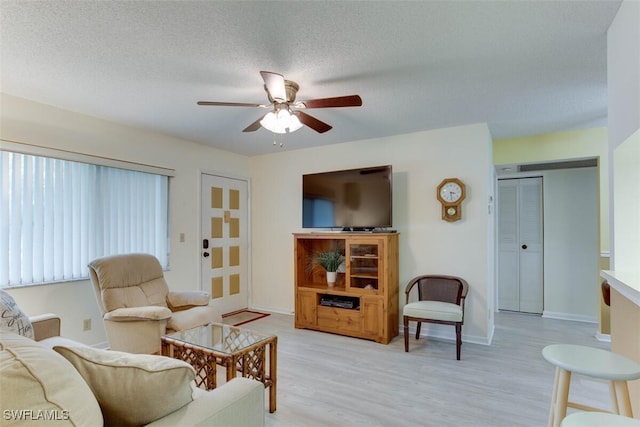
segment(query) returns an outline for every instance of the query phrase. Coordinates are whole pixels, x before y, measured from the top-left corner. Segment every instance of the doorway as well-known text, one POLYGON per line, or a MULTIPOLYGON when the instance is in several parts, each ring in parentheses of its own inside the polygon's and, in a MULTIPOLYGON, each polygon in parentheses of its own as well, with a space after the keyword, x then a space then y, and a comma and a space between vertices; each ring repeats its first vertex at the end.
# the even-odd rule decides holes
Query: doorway
POLYGON ((597 159, 580 160, 520 165, 501 165, 497 168, 498 176, 496 183, 496 290, 495 301, 498 310, 505 310, 500 297, 505 291, 500 285, 500 274, 504 276, 505 260, 501 258, 500 228, 504 229, 503 216, 500 211, 500 182, 542 176, 543 184, 542 198, 543 222, 543 257, 541 270, 543 277, 543 295, 542 313, 543 317, 594 323, 598 323, 600 292, 599 260, 600 236, 599 172, 597 159))
POLYGON ((202 288, 211 293, 212 303, 222 315, 247 308, 249 299, 248 282, 249 263, 248 256, 248 184, 246 180, 202 173, 201 178, 201 277, 202 288))
POLYGON ((502 179, 498 180, 498 212, 499 216, 498 237, 498 309, 538 314, 543 314, 543 211, 542 200, 543 182, 542 177, 502 179))

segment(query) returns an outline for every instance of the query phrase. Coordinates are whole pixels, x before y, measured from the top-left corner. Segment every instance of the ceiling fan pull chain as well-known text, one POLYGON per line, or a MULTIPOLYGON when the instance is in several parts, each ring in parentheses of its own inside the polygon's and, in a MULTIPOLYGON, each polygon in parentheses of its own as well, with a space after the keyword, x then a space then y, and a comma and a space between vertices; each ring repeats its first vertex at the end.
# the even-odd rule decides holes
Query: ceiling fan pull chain
POLYGON ((282 148, 284 147, 284 143, 282 141, 282 134, 280 134, 274 133, 273 147, 274 146, 275 146, 279 143, 275 140, 280 138, 279 147, 282 148))

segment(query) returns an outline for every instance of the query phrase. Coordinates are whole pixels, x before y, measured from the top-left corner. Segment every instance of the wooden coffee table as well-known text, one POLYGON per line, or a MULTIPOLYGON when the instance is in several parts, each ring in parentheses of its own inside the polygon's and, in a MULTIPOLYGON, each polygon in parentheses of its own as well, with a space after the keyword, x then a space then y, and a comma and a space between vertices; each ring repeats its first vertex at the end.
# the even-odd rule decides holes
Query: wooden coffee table
POLYGON ((196 372, 196 385, 207 390, 217 388, 217 365, 224 366, 226 370, 226 380, 229 381, 238 375, 260 381, 269 389, 269 412, 274 413, 276 408, 277 348, 277 336, 264 334, 247 329, 221 324, 214 323, 207 325, 162 336, 162 354, 171 357, 185 361, 192 365, 196 372))

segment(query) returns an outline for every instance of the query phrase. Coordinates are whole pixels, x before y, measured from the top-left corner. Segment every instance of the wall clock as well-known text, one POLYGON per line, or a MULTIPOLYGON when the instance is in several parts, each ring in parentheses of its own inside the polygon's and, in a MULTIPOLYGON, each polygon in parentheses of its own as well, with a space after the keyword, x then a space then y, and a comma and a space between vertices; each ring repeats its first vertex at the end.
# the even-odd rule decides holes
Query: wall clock
POLYGON ((442 208, 442 219, 449 222, 453 222, 461 219, 461 204, 466 195, 465 190, 465 186, 463 182, 457 178, 446 178, 437 186, 437 199, 441 202, 442 208))

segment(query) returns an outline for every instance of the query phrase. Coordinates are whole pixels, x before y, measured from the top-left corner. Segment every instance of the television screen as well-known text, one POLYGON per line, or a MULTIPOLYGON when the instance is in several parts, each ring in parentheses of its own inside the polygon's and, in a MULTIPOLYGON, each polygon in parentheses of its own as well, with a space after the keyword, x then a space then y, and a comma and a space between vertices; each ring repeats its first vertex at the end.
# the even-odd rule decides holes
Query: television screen
POLYGON ((391 165, 381 166, 328 172, 303 175, 303 228, 333 228, 340 227, 354 230, 379 228, 392 226, 392 169, 391 165))

